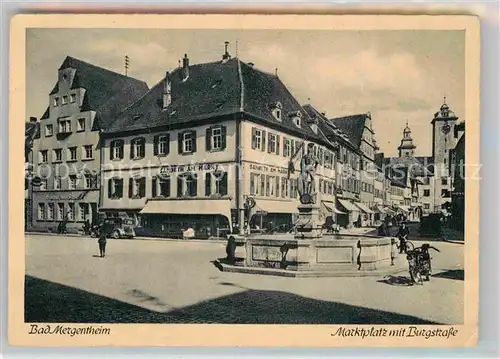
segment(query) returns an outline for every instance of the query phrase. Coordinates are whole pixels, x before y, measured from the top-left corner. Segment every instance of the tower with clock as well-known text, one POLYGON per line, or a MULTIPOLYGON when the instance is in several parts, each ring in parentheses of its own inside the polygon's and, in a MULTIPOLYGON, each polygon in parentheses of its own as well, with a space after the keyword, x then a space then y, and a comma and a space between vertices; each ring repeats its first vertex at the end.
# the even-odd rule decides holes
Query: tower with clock
POLYGON ((450 108, 446 102, 446 97, 444 97, 444 101, 439 111, 435 113, 431 122, 432 126, 433 146, 432 153, 432 157, 434 161, 434 178, 435 184, 434 188, 435 192, 434 195, 435 199, 434 210, 441 210, 444 204, 451 201, 451 191, 452 185, 451 176, 452 172, 451 165, 451 155, 456 145, 457 140, 454 135, 454 128, 457 122, 458 118, 450 108))

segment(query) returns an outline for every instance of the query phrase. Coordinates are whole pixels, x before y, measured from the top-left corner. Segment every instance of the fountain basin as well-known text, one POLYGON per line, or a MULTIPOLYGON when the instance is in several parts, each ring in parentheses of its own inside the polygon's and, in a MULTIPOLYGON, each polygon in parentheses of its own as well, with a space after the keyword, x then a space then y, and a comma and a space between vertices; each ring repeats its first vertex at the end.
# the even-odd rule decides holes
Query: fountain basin
POLYGON ((314 239, 303 239, 295 238, 291 233, 283 235, 263 235, 234 238, 235 244, 234 258, 230 260, 220 260, 218 265, 223 271, 234 272, 300 277, 349 276, 376 276, 392 274, 407 269, 405 256, 398 256, 395 245, 389 237, 383 237, 356 235, 327 235, 314 239))

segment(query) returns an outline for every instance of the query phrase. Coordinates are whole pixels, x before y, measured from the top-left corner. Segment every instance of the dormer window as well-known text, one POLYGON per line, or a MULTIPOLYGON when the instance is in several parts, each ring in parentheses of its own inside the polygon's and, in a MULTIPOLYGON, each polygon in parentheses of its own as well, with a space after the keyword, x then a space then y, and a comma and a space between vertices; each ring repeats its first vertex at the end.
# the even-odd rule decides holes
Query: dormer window
POLYGON ((277 101, 279 102, 272 103, 270 106, 271 111, 273 116, 276 120, 281 121, 282 119, 282 106, 281 102, 277 101))
POLYGON ((59 104, 59 97, 54 97, 53 100, 53 106, 57 107, 59 104))
POLYGON ((299 111, 294 111, 290 113, 289 112, 289 116, 292 120, 295 126, 300 128, 301 127, 302 119, 302 113, 299 111))
POLYGON ((63 96, 62 99, 62 105, 64 105, 68 103, 68 96, 63 96))

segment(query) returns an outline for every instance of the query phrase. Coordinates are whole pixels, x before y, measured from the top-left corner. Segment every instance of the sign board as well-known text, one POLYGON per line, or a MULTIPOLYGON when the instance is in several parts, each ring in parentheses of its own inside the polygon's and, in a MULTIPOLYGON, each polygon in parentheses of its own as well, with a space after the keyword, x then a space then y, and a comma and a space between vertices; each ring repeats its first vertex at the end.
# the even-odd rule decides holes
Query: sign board
POLYGON ((218 170, 221 165, 220 164, 203 163, 199 164, 177 165, 169 165, 161 166, 160 171, 161 175, 167 175, 171 173, 193 172, 198 171, 214 171, 218 170))
POLYGON ((268 214, 268 212, 266 211, 257 211, 256 214, 262 216, 267 216, 268 214))

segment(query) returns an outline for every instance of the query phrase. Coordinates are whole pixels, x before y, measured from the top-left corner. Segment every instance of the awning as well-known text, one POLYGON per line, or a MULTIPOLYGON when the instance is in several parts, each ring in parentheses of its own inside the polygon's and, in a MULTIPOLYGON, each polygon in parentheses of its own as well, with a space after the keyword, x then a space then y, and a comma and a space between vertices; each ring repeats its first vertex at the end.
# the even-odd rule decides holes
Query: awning
POLYGON ((222 215, 227 217, 230 222, 231 220, 231 201, 228 199, 201 199, 199 200, 193 199, 191 200, 149 200, 140 212, 142 214, 203 214, 222 215))
POLYGON ((379 205, 377 205, 372 208, 374 211, 375 212, 383 214, 387 213, 385 209, 381 206, 379 205))
POLYGON ((420 203, 411 203, 411 207, 422 207, 422 204, 420 203))
POLYGON ((407 212, 411 211, 409 210, 411 209, 407 206, 403 205, 398 205, 398 209, 399 207, 402 211, 407 212))
POLYGON ((355 205, 361 209, 361 211, 365 213, 370 214, 375 213, 372 210, 367 207, 364 203, 358 202, 354 202, 355 205))
POLYGON ((271 213, 293 213, 298 212, 297 207, 292 201, 288 200, 274 200, 256 199, 256 205, 253 210, 256 211, 261 211, 271 213))
POLYGON ((350 212, 354 211, 355 212, 359 212, 359 208, 357 207, 349 201, 347 200, 342 199, 338 199, 339 202, 345 209, 346 210, 350 212))
POLYGON ((326 201, 322 201, 322 205, 326 208, 327 212, 339 214, 346 214, 346 213, 341 211, 336 208, 333 202, 326 201))
POLYGON ((392 208, 388 207, 384 207, 384 209, 386 212, 386 213, 390 214, 394 214, 395 212, 392 208))

